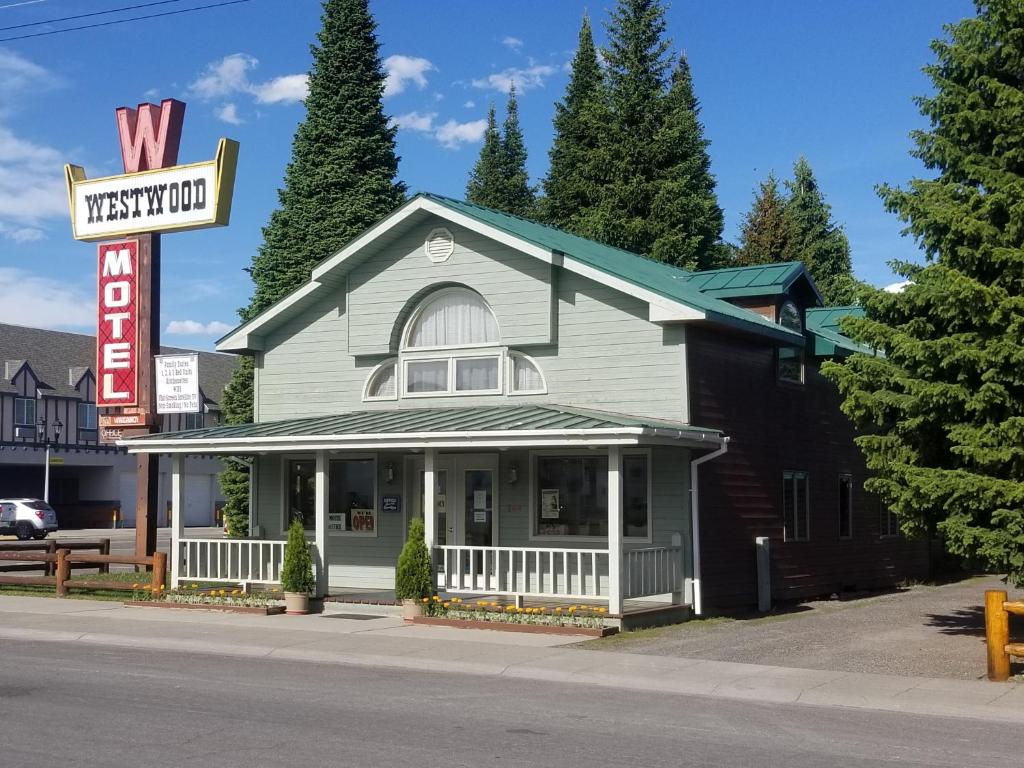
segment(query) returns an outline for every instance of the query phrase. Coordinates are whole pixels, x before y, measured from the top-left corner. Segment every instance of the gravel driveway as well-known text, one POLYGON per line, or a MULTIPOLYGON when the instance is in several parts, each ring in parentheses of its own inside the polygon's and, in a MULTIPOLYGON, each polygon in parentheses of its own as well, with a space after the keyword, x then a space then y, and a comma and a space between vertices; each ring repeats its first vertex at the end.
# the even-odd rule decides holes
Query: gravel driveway
MULTIPOLYGON (((642 654, 686 657, 812 669, 968 679, 984 679, 986 668, 983 601, 985 589, 1007 589, 998 577, 984 576, 938 586, 915 586, 895 593, 845 600, 811 602, 792 607, 788 612, 759 618, 695 620, 684 624, 624 634, 583 643, 578 647, 642 654)), ((1011 640, 1024 642, 1024 622, 1011 616, 1011 640)), ((1010 600, 1023 598, 1022 591, 1010 588, 1010 600)))

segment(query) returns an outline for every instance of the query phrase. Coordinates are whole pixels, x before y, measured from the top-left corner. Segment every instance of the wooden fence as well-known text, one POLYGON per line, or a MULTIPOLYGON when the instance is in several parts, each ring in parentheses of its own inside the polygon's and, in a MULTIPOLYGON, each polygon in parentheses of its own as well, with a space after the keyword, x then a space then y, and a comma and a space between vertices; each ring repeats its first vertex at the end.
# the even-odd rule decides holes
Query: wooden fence
MULTIPOLYGON (((63 541, 56 538, 38 542, 0 542, 0 553, 9 552, 42 552, 52 555, 56 555, 57 550, 62 548, 74 551, 96 551, 97 554, 110 555, 110 539, 103 538, 93 541, 80 540, 70 541, 63 541)), ((0 573, 43 570, 46 576, 54 576, 55 562, 39 564, 30 562, 12 564, 0 566, 0 573)), ((73 566, 79 568, 98 568, 101 573, 109 573, 109 565, 105 563, 100 565, 92 564, 80 564, 73 566)))
POLYGON ((166 553, 158 552, 150 557, 138 557, 126 555, 92 554, 73 554, 69 547, 58 548, 55 554, 0 551, 0 561, 11 561, 43 564, 36 566, 36 570, 45 570, 48 574, 52 568, 53 576, 12 576, 0 575, 0 584, 13 585, 54 586, 57 597, 66 597, 69 589, 138 590, 128 582, 97 579, 93 580, 79 578, 72 580, 71 573, 72 568, 108 568, 112 564, 152 567, 149 589, 158 595, 165 585, 167 558, 166 553))
POLYGON ((1010 675, 1010 656, 1024 657, 1024 643, 1010 643, 1009 638, 1009 614, 1024 616, 1024 601, 1010 602, 1006 591, 996 590, 988 590, 985 594, 985 624, 986 628, 988 679, 997 682, 1006 681, 1010 675))

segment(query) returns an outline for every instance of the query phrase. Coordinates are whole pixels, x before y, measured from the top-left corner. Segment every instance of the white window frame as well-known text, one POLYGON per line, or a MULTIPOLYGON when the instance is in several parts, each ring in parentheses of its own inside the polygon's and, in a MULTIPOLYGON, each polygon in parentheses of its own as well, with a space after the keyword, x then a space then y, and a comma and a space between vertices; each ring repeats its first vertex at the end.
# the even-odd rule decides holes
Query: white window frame
POLYGON ((837 488, 839 495, 837 498, 839 504, 838 511, 839 513, 838 538, 843 541, 848 541, 854 539, 854 520, 853 497, 853 476, 849 473, 840 473, 837 482, 837 488), (844 479, 847 484, 847 513, 849 518, 848 523, 848 534, 844 536, 842 533, 842 490, 844 479))
POLYGON ((205 428, 205 415, 202 411, 195 413, 183 413, 182 428, 184 430, 199 429, 205 428), (189 426, 188 423, 190 418, 195 418, 198 417, 200 421, 200 426, 189 426))
POLYGON ((373 368, 367 377, 363 390, 362 399, 364 402, 387 401, 392 401, 397 400, 401 391, 401 382, 404 377, 399 376, 400 370, 397 357, 392 357, 382 362, 373 368), (395 390, 393 395, 389 396, 370 396, 370 389, 377 375, 384 369, 392 365, 395 369, 395 390))
POLYGON ((505 349, 487 347, 483 351, 478 349, 474 353, 443 356, 426 352, 410 353, 402 356, 401 376, 399 383, 402 398, 449 397, 491 395, 503 395, 505 349), (496 380, 498 388, 491 390, 456 390, 456 361, 468 359, 496 359, 498 368, 496 380), (417 362, 447 362, 447 387, 445 391, 411 392, 407 390, 410 379, 408 365, 417 362))
MULTIPOLYGON (((538 513, 537 504, 537 465, 539 457, 596 457, 602 455, 589 450, 582 451, 569 448, 564 450, 555 449, 531 451, 530 455, 529 502, 528 533, 530 542, 550 542, 607 543, 607 536, 550 535, 536 533, 534 524, 538 513)), ((629 537, 623 533, 622 542, 633 544, 649 544, 653 542, 653 523, 654 519, 653 502, 653 457, 651 448, 624 448, 619 452, 622 458, 632 455, 644 455, 647 461, 647 535, 643 537, 629 537)), ((620 479, 620 493, 624 493, 624 484, 620 479)))
POLYGON ((327 461, 327 501, 329 514, 330 494, 330 467, 332 463, 342 461, 372 461, 373 471, 373 503, 375 526, 372 532, 346 530, 342 531, 326 531, 328 539, 341 538, 378 538, 382 519, 380 510, 379 491, 380 480, 379 475, 379 462, 377 452, 369 453, 352 453, 328 454, 327 461))
POLYGON ((810 508, 811 504, 810 479, 810 472, 803 470, 785 470, 783 474, 782 505, 782 518, 783 540, 787 542, 809 542, 811 537, 810 526, 811 519, 810 508), (785 486, 787 482, 794 482, 793 495, 794 511, 794 537, 789 537, 786 531, 785 486), (798 497, 794 481, 802 476, 805 483, 805 503, 803 512, 804 526, 803 536, 801 536, 798 514, 798 497))
MULTIPOLYGON (((792 346, 784 345, 776 348, 776 378, 778 382, 795 385, 804 385, 806 380, 805 363, 805 352, 803 348, 792 346), (782 352, 784 348, 793 350, 797 353, 796 358, 799 362, 799 373, 797 378, 792 378, 782 375, 782 352)), ((777 323, 784 328, 803 334, 804 330, 803 318, 799 308, 793 301, 786 299, 779 307, 777 314, 777 323), (782 316, 784 311, 788 306, 795 312, 799 328, 792 328, 782 322, 782 316)))
MULTIPOLYGON (((290 524, 288 513, 288 506, 290 490, 290 464, 294 461, 312 461, 315 473, 316 453, 287 453, 281 455, 280 464, 280 528, 282 537, 287 537, 290 524)), ((314 511, 314 528, 304 528, 307 540, 315 541, 316 532, 315 523, 315 508, 314 511)))
MULTIPOLYGON (((14 409, 13 413, 14 419, 14 425, 17 427, 27 427, 31 426, 34 430, 36 426, 36 420, 38 412, 38 407, 36 398, 26 397, 16 397, 14 400, 14 409), (32 417, 31 421, 21 421, 18 414, 19 404, 32 402, 32 417)), ((26 418, 23 414, 22 419, 26 418)))
POLYGON ((508 361, 506 373, 507 379, 506 383, 507 393, 511 396, 521 396, 542 395, 547 394, 548 390, 546 381, 546 377, 541 367, 534 358, 521 352, 513 351, 508 351, 507 355, 508 361), (515 365, 516 358, 519 358, 531 364, 538 373, 541 380, 541 388, 538 390, 517 390, 514 385, 515 365))
POLYGON ((78 401, 76 409, 76 415, 77 429, 80 431, 97 431, 98 427, 98 415, 95 403, 84 401, 78 401), (88 423, 88 419, 83 421, 82 416, 83 410, 83 406, 87 408, 87 413, 91 413, 91 424, 88 423))
POLYGON ((400 349, 405 352, 437 351, 441 350, 486 349, 499 347, 502 336, 501 328, 496 316, 488 302, 478 293, 470 289, 461 287, 447 287, 427 294, 420 302, 406 323, 402 333, 400 349), (426 308, 439 298, 452 294, 470 294, 481 301, 495 322, 499 341, 493 342, 485 342, 455 346, 412 347, 409 342, 412 330, 418 322, 426 308))

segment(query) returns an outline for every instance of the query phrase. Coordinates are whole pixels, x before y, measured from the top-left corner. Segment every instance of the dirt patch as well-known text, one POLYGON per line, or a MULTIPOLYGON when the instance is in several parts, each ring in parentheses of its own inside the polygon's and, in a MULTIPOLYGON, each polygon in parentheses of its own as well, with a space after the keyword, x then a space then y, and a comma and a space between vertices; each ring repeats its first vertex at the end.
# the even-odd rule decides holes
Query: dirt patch
MULTIPOLYGON (((921 585, 882 595, 846 600, 814 601, 790 607, 777 614, 746 619, 712 618, 584 642, 575 647, 653 655, 674 656, 812 669, 968 679, 983 679, 986 668, 983 600, 985 589, 1007 589, 999 577, 985 576, 937 586, 921 585)), ((1024 642, 1024 621, 1011 616, 1011 639, 1024 642)), ((1010 599, 1021 599, 1021 591, 1010 588, 1010 599)))

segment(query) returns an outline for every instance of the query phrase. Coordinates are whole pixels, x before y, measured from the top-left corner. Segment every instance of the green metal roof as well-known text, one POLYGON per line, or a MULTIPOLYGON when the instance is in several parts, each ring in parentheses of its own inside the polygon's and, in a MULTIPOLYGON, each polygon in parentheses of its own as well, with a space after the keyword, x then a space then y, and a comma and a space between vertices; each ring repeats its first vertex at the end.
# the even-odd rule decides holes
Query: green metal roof
POLYGON ((624 250, 602 244, 541 223, 470 203, 422 191, 416 196, 425 198, 501 230, 516 237, 544 248, 559 252, 612 276, 616 277, 675 301, 705 311, 710 320, 739 326, 792 343, 802 343, 802 336, 769 321, 756 313, 734 305, 705 293, 690 281, 703 273, 694 273, 624 250))
POLYGON ((831 356, 841 352, 875 354, 875 350, 852 340, 841 331, 840 320, 847 316, 864 317, 863 308, 856 306, 841 306, 807 309, 805 313, 805 328, 813 338, 813 354, 820 356, 831 356))
POLYGON ((697 439, 716 439, 719 431, 666 420, 651 419, 557 405, 502 405, 490 406, 439 408, 416 408, 352 412, 335 415, 237 425, 228 425, 143 436, 122 441, 129 448, 136 443, 171 444, 184 441, 203 442, 267 438, 330 437, 369 435, 418 435, 466 433, 548 431, 555 433, 580 430, 638 429, 697 439))
POLYGON ((720 298, 771 295, 785 292, 795 281, 806 274, 802 262, 785 262, 773 264, 734 267, 690 273, 686 276, 689 283, 705 294, 720 298))

